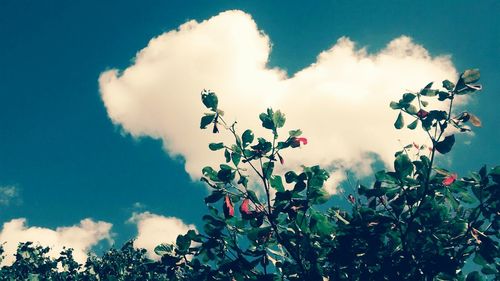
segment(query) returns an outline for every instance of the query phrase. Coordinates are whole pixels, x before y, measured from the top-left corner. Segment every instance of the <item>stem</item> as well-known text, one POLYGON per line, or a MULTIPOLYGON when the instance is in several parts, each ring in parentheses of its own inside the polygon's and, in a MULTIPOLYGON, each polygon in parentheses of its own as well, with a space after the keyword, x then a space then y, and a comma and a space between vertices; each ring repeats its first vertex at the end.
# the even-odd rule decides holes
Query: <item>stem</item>
MULTIPOLYGON (((268 205, 268 211, 264 210, 265 215, 274 232, 276 233, 276 237, 279 243, 284 246, 286 250, 295 261, 300 268, 303 277, 307 276, 307 272, 304 266, 300 257, 300 251, 294 252, 293 247, 289 241, 281 237, 278 227, 272 216, 271 211, 271 201, 268 181, 265 176, 268 171, 264 171, 262 166, 262 158, 263 157, 259 158, 262 172, 262 175, 259 171, 253 164, 249 158, 244 154, 244 149, 240 143, 238 143, 238 148, 242 151, 242 155, 245 160, 251 167, 261 179, 263 182, 266 193, 268 205)), ((274 160, 274 156, 279 150, 276 150, 275 142, 277 137, 277 133, 274 133, 272 149, 271 156, 269 159, 269 163, 274 160)), ((219 117, 225 128, 229 130, 233 135, 234 138, 237 139, 237 135, 234 126, 228 127, 227 124, 222 117, 219 117)), ((269 165, 268 163, 267 169, 269 169, 269 165)), ((252 201, 255 205, 257 203, 252 201)))

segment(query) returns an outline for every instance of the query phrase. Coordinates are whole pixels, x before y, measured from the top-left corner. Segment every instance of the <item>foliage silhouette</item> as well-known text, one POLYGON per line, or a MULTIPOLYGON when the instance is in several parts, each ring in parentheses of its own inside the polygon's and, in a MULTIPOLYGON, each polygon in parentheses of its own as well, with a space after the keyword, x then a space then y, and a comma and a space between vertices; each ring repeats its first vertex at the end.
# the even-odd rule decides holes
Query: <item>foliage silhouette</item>
POLYGON ((211 188, 211 193, 204 199, 209 211, 203 218, 203 232, 190 231, 177 237, 175 245, 161 244, 154 251, 162 257, 160 261, 149 261, 144 250, 134 249, 133 242, 128 242, 119 250, 112 249, 101 257, 91 256, 83 266, 75 263, 69 250, 65 250, 58 259, 47 258, 47 249, 27 243, 19 245, 14 264, 0 269, 0 280, 315 280, 439 280, 468 280, 499 279, 499 200, 500 166, 490 169, 483 167, 477 172, 464 177, 435 165, 436 156, 450 152, 455 142, 455 133, 471 131, 468 125, 481 126, 478 116, 466 111, 453 115, 453 101, 457 95, 471 94, 481 89, 478 70, 468 70, 461 74, 457 82, 443 81, 443 90, 433 89, 431 82, 418 92, 403 94, 400 100, 391 102, 390 108, 400 111, 394 124, 396 129, 404 129, 406 117, 412 120, 406 127, 414 131, 420 126, 429 137, 431 146, 412 144, 395 153, 394 170, 375 172, 375 181, 371 188, 360 184, 356 194, 350 194, 346 199, 352 207, 349 211, 334 207, 325 212, 320 206, 330 199, 323 186, 330 176, 325 169, 315 166, 280 173, 277 167, 286 161, 279 152, 308 144, 301 130, 291 130, 283 137, 280 130, 287 120, 282 112, 269 109, 258 116, 264 128, 270 131, 270 139, 257 137, 248 129, 239 134, 235 124, 226 123, 216 95, 209 91, 202 91, 202 102, 209 111, 200 120, 201 129, 211 128, 213 133, 230 132, 234 143, 210 143, 209 150, 223 152, 225 160, 219 167, 204 167, 202 180, 211 188), (473 259, 477 270, 465 275, 462 270, 469 257, 473 259), (446 110, 428 108, 431 99, 446 104, 446 110))

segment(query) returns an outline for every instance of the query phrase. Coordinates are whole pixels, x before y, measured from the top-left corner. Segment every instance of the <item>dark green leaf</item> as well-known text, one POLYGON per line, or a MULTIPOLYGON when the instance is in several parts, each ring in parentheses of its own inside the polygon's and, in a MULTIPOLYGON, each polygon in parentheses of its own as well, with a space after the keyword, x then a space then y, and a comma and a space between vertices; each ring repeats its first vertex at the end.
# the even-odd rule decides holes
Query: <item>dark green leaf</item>
POLYGON ((442 83, 443 87, 449 91, 452 91, 454 89, 455 85, 455 84, 448 80, 444 80, 442 83))
POLYGON ((202 101, 205 106, 210 109, 214 111, 216 111, 218 106, 218 99, 215 93, 211 92, 204 91, 203 93, 202 91, 202 101))
POLYGON ((158 255, 161 256, 172 253, 173 249, 172 245, 168 244, 160 244, 154 248, 154 252, 158 255))
POLYGON ((286 120, 285 115, 278 110, 277 111, 273 113, 272 118, 274 124, 276 128, 280 128, 284 126, 286 120))
POLYGON ((224 164, 220 164, 220 169, 223 170, 232 170, 232 167, 228 165, 224 164))
POLYGON ((289 171, 285 173, 285 179, 286 183, 291 183, 296 181, 298 176, 294 171, 289 171))
POLYGON ((449 98, 450 96, 447 92, 439 91, 438 94, 438 99, 439 101, 443 101, 449 98))
POLYGON ((234 179, 235 174, 232 170, 228 169, 221 169, 217 174, 217 178, 221 181, 226 183, 232 181, 230 180, 234 179))
POLYGON ((406 103, 410 103, 415 99, 416 95, 412 93, 407 93, 403 94, 403 101, 406 103))
POLYGON ((470 272, 467 276, 466 281, 482 281, 484 280, 481 275, 476 271, 472 271, 474 272, 470 272))
POLYGON ((238 184, 242 184, 243 186, 247 187, 248 183, 248 178, 249 177, 245 176, 242 175, 238 181, 238 184))
POLYGON ((210 180, 214 181, 218 180, 217 173, 212 167, 207 166, 202 169, 202 173, 206 178, 207 176, 210 180))
POLYGON ((206 204, 211 203, 215 203, 221 199, 225 195, 219 190, 214 190, 209 196, 205 197, 205 202, 206 204))
POLYGON ((224 144, 221 142, 219 143, 210 143, 209 145, 209 149, 213 151, 219 150, 223 148, 224 148, 224 144))
MULTIPOLYGON (((263 113, 262 112, 259 116, 259 117, 262 122, 262 126, 267 129, 271 129, 270 130, 274 129, 274 124, 272 118, 269 114, 263 113)), ((272 114, 272 109, 271 112, 272 114)))
POLYGON ((239 153, 232 152, 231 154, 231 158, 234 165, 237 166, 240 162, 241 158, 241 154, 239 153))
POLYGON ((200 129, 206 129, 207 126, 211 123, 212 123, 215 117, 215 114, 207 114, 201 118, 200 127, 200 129))
POLYGON ((248 190, 248 196, 251 201, 258 204, 260 202, 254 191, 250 190, 248 190))
POLYGON ((401 154, 395 159, 394 163, 394 167, 396 172, 399 176, 401 179, 412 174, 414 168, 412 163, 409 157, 405 154, 401 154))
POLYGON ((273 187, 276 191, 281 192, 283 192, 285 190, 283 184, 281 176, 280 176, 274 175, 276 176, 271 176, 270 181, 269 179, 271 187, 273 187))
POLYGON ((242 143, 243 147, 245 147, 252 143, 254 139, 254 133, 250 130, 245 130, 243 134, 242 135, 242 143))
POLYGON ((487 261, 478 253, 476 253, 474 259, 473 257, 473 262, 477 264, 478 265, 483 266, 487 265, 487 261))
POLYGON ((327 202, 330 197, 330 195, 327 191, 322 188, 314 188, 310 190, 307 192, 308 198, 313 204, 322 204, 327 202))
POLYGON ((455 138, 454 135, 448 135, 450 136, 446 136, 444 140, 439 142, 435 145, 436 150, 442 154, 445 154, 449 152, 453 146, 455 142, 455 138))
POLYGON ((433 84, 433 82, 431 82, 427 84, 424 88, 425 89, 431 89, 431 88, 433 84))
POLYGON ((417 127, 418 123, 419 120, 417 119, 415 120, 411 123, 408 125, 407 124, 407 128, 413 130, 417 127))
POLYGON ((401 111, 398 115, 396 122, 395 121, 394 126, 396 129, 400 129, 403 128, 404 124, 404 120, 401 111))
POLYGON ((270 179, 268 178, 272 175, 274 167, 274 162, 265 162, 262 166, 263 175, 264 177, 270 179))

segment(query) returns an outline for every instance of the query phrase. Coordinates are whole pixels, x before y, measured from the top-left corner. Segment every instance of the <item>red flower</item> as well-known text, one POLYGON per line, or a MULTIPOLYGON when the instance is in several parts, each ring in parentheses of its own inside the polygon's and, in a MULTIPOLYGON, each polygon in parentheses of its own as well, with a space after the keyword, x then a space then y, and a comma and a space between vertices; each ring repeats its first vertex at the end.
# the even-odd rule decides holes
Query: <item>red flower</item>
POLYGON ((351 194, 348 195, 348 200, 353 204, 355 204, 356 201, 354 196, 351 194))
POLYGON ((249 210, 249 203, 250 201, 247 197, 246 200, 245 198, 240 206, 240 210, 239 208, 241 214, 243 218, 249 218, 251 217, 253 212, 249 210))
POLYGON ((417 116, 422 119, 426 117, 428 117, 426 116, 430 113, 422 109, 421 109, 417 112, 417 116))
POLYGON ((305 144, 303 145, 306 145, 308 141, 307 140, 306 138, 302 137, 296 139, 300 142, 299 143, 305 144))
POLYGON ((454 183, 457 178, 457 174, 454 173, 454 174, 449 175, 443 179, 442 184, 445 186, 449 186, 454 183))
POLYGON ((306 138, 302 137, 295 137, 291 139, 291 146, 292 148, 299 147, 301 144, 306 145, 308 142, 306 138))
POLYGON ((227 196, 226 194, 223 206, 223 211, 226 219, 234 216, 234 207, 232 202, 228 194, 227 196))

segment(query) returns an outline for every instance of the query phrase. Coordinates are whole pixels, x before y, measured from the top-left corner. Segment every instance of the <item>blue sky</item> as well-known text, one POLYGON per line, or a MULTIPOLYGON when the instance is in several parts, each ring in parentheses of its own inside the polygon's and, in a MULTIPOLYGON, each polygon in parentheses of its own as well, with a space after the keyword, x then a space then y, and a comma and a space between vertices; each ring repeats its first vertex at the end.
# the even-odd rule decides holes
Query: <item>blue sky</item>
MULTIPOLYGON (((230 48, 233 41, 244 40, 248 34, 250 44, 256 43, 255 58, 268 54, 262 61, 268 64, 246 75, 263 75, 281 85, 301 70, 308 69, 308 75, 317 75, 311 64, 318 63, 317 55, 335 46, 330 59, 336 62, 340 52, 366 47, 366 53, 350 55, 375 61, 374 56, 385 51, 389 43, 405 34, 413 41, 394 44, 420 52, 419 45, 432 58, 445 55, 455 71, 473 68, 481 69, 484 90, 465 106, 480 117, 483 123, 473 137, 460 137, 451 159, 451 168, 463 174, 484 164, 498 164, 500 131, 497 107, 500 102, 500 70, 498 66, 500 59, 500 3, 496 1, 342 1, 318 1, 312 6, 300 1, 191 1, 98 1, 41 1, 7 0, 0 3, 0 188, 15 188, 15 194, 0 206, 0 224, 25 217, 27 226, 54 229, 61 226, 74 226, 85 218, 110 223, 114 241, 119 244, 135 236, 143 214, 180 218, 185 224, 199 224, 205 208, 202 200, 208 191, 190 177, 196 178, 197 157, 184 153, 191 148, 176 136, 185 134, 172 124, 184 121, 168 115, 168 122, 149 125, 151 116, 144 117, 149 108, 139 108, 136 112, 116 105, 121 94, 113 90, 103 90, 107 83, 97 81, 105 71, 130 69, 141 60, 133 58, 155 37, 172 30, 191 20, 217 34, 224 34, 225 24, 202 22, 231 9, 245 12, 228 17, 227 21, 242 19, 241 26, 246 29, 220 49, 230 48), (259 37, 252 28, 260 30, 266 34, 273 49, 266 49, 266 39, 259 37), (108 103, 103 102, 104 93, 109 93, 108 103), (337 42, 343 36, 349 37, 348 41, 337 42), (245 25, 253 21, 257 26, 245 25)), ((180 41, 175 35, 166 36, 167 43, 158 47, 167 54, 161 58, 165 71, 165 80, 171 72, 169 58, 200 54, 181 47, 169 49, 180 41)), ((227 95, 227 105, 243 96, 231 98, 227 92, 239 88, 205 76, 198 70, 208 87, 227 95)), ((182 103, 183 99, 171 93, 170 99, 158 102, 173 103, 194 118, 201 117, 200 104, 182 103)), ((299 125, 300 107, 284 97, 267 103, 277 105, 299 125)), ((425 70, 439 75, 454 72, 444 63, 425 59, 425 70)), ((353 161, 359 155, 357 146, 351 155, 342 156, 341 160, 364 173, 353 161)), ((290 79, 291 85, 302 86, 313 82, 299 82, 307 78, 290 79)), ((246 56, 228 49, 228 60, 246 56)), ((194 74, 186 67, 178 67, 184 78, 194 74)), ((257 102, 254 110, 264 110, 267 104, 257 102)), ((204 49, 193 41, 185 46, 204 49)), ((310 128, 311 136, 326 137, 310 128)), ((147 102, 155 103, 157 97, 152 93, 147 102)), ((380 63, 380 69, 390 69, 394 66, 380 63)), ((142 88, 129 91, 134 98, 142 88)), ((126 84, 118 75, 117 87, 126 84)), ((259 125, 254 113, 254 123, 245 123, 254 126, 259 125)), ((200 86, 193 95, 199 99, 200 86)), ((238 70, 241 64, 227 66, 238 70)), ((188 29, 180 34, 195 34, 188 29)), ((176 87, 164 89, 171 92, 180 88, 176 87)), ((426 81, 426 75, 414 79, 426 81)), ((269 82, 269 92, 276 86, 269 82)), ((239 113, 238 118, 245 120, 246 116, 239 113)), ((182 81, 188 87, 192 80, 182 81)), ((388 107, 382 110, 394 115, 388 107)), ((327 136, 336 134, 334 128, 327 136)), ((141 101, 131 97, 131 102, 141 101)))

